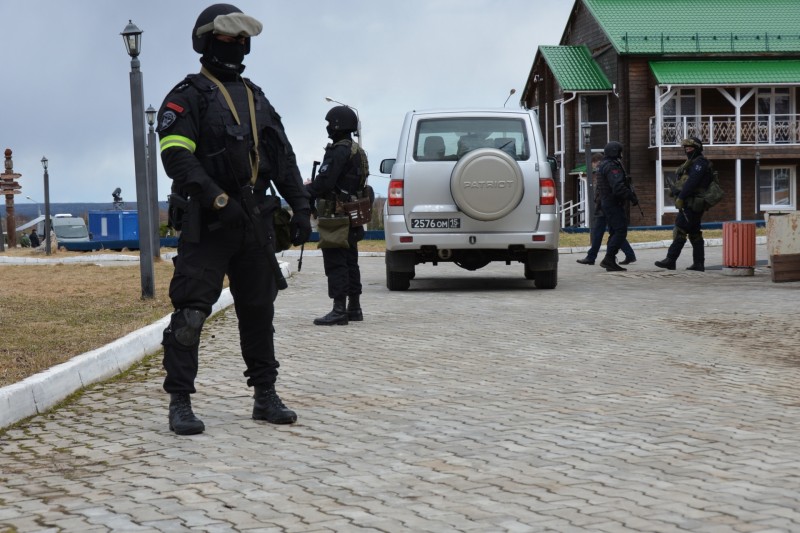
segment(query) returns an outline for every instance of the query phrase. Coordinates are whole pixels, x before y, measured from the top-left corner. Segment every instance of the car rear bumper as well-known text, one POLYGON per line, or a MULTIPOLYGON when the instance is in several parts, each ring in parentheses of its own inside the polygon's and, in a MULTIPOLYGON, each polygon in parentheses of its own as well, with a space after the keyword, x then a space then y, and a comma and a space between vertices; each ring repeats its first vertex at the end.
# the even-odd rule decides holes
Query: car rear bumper
POLYGON ((387 250, 396 251, 410 251, 432 246, 438 249, 463 249, 467 250, 490 249, 506 249, 510 247, 522 247, 526 249, 558 249, 559 227, 557 215, 541 214, 537 231, 525 232, 456 232, 441 230, 409 232, 403 215, 389 215, 384 218, 384 227, 387 250))

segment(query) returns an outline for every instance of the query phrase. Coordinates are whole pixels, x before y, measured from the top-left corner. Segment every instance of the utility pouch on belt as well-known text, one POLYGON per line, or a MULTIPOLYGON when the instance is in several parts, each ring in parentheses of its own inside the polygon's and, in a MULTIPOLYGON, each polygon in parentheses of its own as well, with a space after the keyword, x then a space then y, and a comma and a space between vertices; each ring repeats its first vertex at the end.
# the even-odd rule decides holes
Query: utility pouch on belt
POLYGON ((266 204, 267 213, 271 214, 274 236, 274 243, 275 253, 287 250, 291 247, 291 229, 290 225, 291 219, 291 215, 289 211, 283 207, 280 199, 275 192, 271 183, 270 188, 271 194, 266 196, 266 204))
POLYGON ((350 220, 350 226, 353 227, 363 226, 371 221, 372 213, 372 202, 368 195, 363 196, 365 197, 350 197, 354 199, 348 201, 338 202, 338 206, 347 214, 350 220))
POLYGON ((350 218, 347 216, 332 216, 330 217, 318 217, 318 224, 319 241, 318 246, 320 249, 343 248, 350 248, 348 239, 350 228, 350 218))

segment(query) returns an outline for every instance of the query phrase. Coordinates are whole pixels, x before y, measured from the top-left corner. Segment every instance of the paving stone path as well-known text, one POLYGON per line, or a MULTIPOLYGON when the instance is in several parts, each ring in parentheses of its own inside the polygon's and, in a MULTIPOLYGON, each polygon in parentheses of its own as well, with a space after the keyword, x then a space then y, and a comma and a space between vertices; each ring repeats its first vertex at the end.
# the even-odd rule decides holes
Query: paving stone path
MULTIPOLYGON (((450 266, 420 266, 408 292, 390 292, 385 288, 383 257, 362 257, 365 321, 344 327, 314 327, 311 321, 329 310, 321 257, 308 257, 278 299, 276 321, 280 395, 300 415, 297 425, 278 427, 252 421, 250 391, 245 387, 232 308, 207 325, 201 345, 201 370, 193 405, 208 429, 201 436, 177 437, 168 430, 159 353, 117 380, 97 385, 49 413, 28 419, 0 434, 0 532, 202 531, 213 532, 442 532, 625 531, 800 532, 800 380, 799 283, 771 283, 768 269, 758 268, 754 277, 726 277, 719 272, 662 271, 651 265, 665 250, 638 250, 639 260, 624 274, 576 264, 579 255, 562 254, 557 290, 538 290, 522 277, 522 265, 494 265, 472 273, 450 266)), ((720 264, 722 248, 708 248, 709 264, 720 264)))

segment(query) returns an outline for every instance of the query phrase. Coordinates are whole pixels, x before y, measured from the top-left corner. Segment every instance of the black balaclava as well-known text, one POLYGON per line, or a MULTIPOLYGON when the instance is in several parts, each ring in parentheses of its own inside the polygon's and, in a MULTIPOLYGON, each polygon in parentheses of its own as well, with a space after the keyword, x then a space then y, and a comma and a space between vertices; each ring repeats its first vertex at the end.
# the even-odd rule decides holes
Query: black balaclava
POLYGON ((326 127, 326 131, 330 139, 335 143, 344 139, 352 139, 351 132, 347 131, 335 130, 329 121, 326 127))
POLYGON ((213 38, 210 39, 205 52, 200 60, 203 65, 216 75, 227 76, 240 74, 244 71, 245 66, 241 64, 244 59, 246 49, 246 45, 235 42, 229 43, 213 38))

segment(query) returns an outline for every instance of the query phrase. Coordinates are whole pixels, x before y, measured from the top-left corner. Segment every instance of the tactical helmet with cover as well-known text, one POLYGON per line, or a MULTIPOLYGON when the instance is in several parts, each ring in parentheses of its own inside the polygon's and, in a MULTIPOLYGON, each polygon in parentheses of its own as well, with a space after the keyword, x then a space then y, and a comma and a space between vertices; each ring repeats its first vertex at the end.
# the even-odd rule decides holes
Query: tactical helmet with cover
POLYGON ((341 105, 334 107, 326 114, 325 119, 329 124, 328 128, 330 133, 336 132, 340 132, 344 133, 357 131, 358 127, 358 118, 355 112, 348 106, 341 105))
POLYGON ((703 151, 703 146, 702 142, 699 138, 695 137, 690 137, 688 138, 684 138, 681 143, 682 147, 690 147, 694 148, 696 153, 698 154, 703 151))
POLYGON ((198 17, 192 32, 193 49, 200 54, 205 54, 208 50, 211 41, 214 34, 226 35, 232 37, 245 37, 244 52, 246 56, 250 51, 250 37, 258 35, 262 30, 262 24, 254 18, 244 14, 239 8, 230 4, 214 4, 203 10, 198 17))

